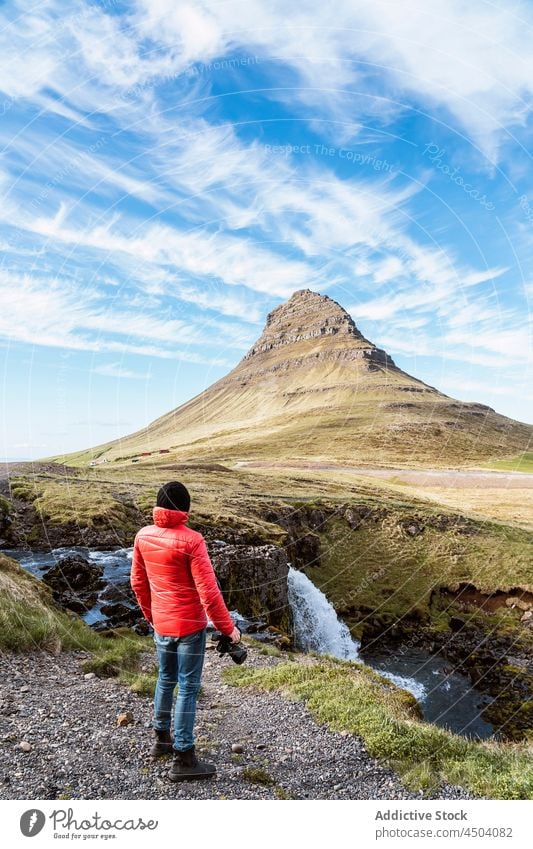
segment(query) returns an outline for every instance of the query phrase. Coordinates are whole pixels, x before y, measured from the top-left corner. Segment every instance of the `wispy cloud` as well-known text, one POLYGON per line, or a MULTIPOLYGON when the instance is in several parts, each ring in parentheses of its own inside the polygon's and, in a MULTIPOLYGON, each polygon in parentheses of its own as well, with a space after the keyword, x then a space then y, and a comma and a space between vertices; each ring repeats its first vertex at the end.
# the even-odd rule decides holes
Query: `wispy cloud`
MULTIPOLYGON (((2 306, 0 313, 0 338, 16 342, 85 351, 99 352, 112 351, 159 358, 171 358, 188 362, 217 364, 226 362, 225 357, 216 356, 213 350, 213 338, 211 330, 203 321, 195 325, 180 319, 164 319, 139 311, 116 309, 112 303, 110 307, 95 288, 82 288, 71 281, 23 276, 14 276, 0 271, 2 306), (207 356, 197 351, 182 347, 189 345, 204 346, 208 340, 213 353, 207 356)), ((229 333, 221 346, 224 350, 232 343, 229 333)))
POLYGON ((146 380, 150 379, 149 373, 143 373, 135 372, 130 369, 125 367, 119 362, 115 362, 111 363, 103 364, 93 368, 94 373, 97 374, 108 377, 123 379, 135 379, 146 380))

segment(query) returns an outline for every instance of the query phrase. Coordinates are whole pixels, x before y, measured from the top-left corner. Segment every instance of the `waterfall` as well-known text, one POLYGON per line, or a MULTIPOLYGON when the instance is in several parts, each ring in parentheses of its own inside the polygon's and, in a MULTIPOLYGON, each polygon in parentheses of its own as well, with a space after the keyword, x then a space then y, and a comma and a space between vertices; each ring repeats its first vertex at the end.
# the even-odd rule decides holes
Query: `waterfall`
MULTIPOLYGON (((341 659, 363 662, 359 657, 359 643, 353 639, 347 625, 339 619, 333 606, 326 597, 310 580, 304 573, 290 567, 288 577, 288 597, 293 616, 295 644, 301 651, 315 651, 321 654, 328 654, 341 659)), ((380 667, 375 670, 397 686, 410 692, 419 700, 423 701, 427 693, 423 684, 413 678, 394 674, 380 667)))
POLYGON ((338 617, 333 607, 325 596, 307 577, 303 572, 290 568, 288 576, 288 596, 293 616, 295 643, 302 651, 315 651, 322 654, 329 654, 341 659, 357 661, 359 645, 352 637, 348 628, 338 617))

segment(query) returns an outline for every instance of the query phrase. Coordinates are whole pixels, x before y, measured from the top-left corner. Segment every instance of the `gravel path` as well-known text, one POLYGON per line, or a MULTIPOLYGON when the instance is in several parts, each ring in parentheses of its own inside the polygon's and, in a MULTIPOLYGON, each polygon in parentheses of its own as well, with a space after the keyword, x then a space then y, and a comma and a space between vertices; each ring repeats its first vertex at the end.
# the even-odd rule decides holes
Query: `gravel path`
MULTIPOLYGON (((2 687, 0 703, 0 797, 6 799, 204 799, 208 798, 249 799, 295 798, 304 799, 408 799, 421 797, 406 790, 395 773, 369 756, 361 740, 348 734, 334 733, 317 724, 302 704, 286 700, 282 695, 228 687, 220 678, 221 669, 230 662, 208 649, 197 721, 197 746, 217 764, 218 775, 212 781, 171 783, 166 776, 171 758, 153 760, 148 754, 151 743, 151 699, 135 694, 113 679, 85 678, 80 668, 85 652, 0 656, 2 687), (129 710, 133 714, 133 723, 118 728, 116 715, 129 710), (232 754, 232 744, 242 744, 243 754, 232 754)), ((462 789, 445 786, 435 798, 470 798, 462 789)), ((253 648, 248 655, 254 665, 277 664, 279 659, 262 656, 253 648)), ((156 660, 146 655, 145 665, 152 666, 156 660)))

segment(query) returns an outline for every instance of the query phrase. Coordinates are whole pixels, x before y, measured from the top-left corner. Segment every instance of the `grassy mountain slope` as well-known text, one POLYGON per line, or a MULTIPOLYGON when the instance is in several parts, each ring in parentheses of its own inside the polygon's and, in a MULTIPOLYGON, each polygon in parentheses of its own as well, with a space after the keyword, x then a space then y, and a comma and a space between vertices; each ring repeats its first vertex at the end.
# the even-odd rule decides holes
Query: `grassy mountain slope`
POLYGON ((142 453, 168 451, 167 458, 236 460, 250 458, 278 460, 311 458, 330 462, 415 465, 467 465, 512 456, 527 450, 532 438, 533 428, 502 416, 482 404, 458 402, 399 369, 388 355, 363 337, 348 314, 332 299, 303 289, 270 313, 261 337, 234 370, 198 396, 160 418, 141 431, 93 449, 60 459, 79 466, 94 460, 121 463, 137 461, 142 453))

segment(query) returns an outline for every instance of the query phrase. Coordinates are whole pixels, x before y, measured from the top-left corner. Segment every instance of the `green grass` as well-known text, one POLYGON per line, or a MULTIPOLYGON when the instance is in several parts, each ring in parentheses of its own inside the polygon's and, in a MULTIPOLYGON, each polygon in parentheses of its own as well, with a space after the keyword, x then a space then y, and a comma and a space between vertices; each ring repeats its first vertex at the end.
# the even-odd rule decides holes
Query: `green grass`
POLYGON ((279 657, 284 656, 281 650, 274 646, 264 645, 259 650, 259 654, 264 656, 279 657))
POLYGON ((146 696, 152 698, 154 697, 157 680, 157 672, 151 673, 145 673, 128 670, 124 670, 119 673, 119 680, 128 685, 131 690, 137 694, 146 696))
POLYGON ((529 473, 533 473, 533 452, 522 452, 512 457, 497 459, 483 464, 483 468, 505 471, 529 473))
POLYGON ((370 755, 383 760, 397 770, 409 786, 422 786, 428 791, 445 781, 460 785, 479 797, 505 799, 530 799, 533 794, 533 756, 531 750, 514 744, 472 742, 417 719, 414 698, 364 666, 348 662, 322 659, 312 664, 294 663, 259 669, 234 668, 225 670, 224 679, 233 686, 252 686, 267 690, 280 690, 288 697, 304 701, 316 720, 327 725, 334 731, 347 731, 363 739, 370 755))
POLYGON ((53 481, 46 483, 40 487, 40 492, 33 502, 35 508, 44 521, 54 524, 62 524, 75 523, 86 527, 107 523, 112 526, 124 524, 127 520, 127 513, 124 505, 116 500, 111 493, 102 487, 97 489, 89 484, 70 484, 66 482, 61 483, 53 481))
POLYGON ((151 649, 152 645, 151 639, 139 636, 127 628, 114 630, 111 637, 96 633, 81 619, 73 614, 66 613, 54 605, 49 589, 34 577, 26 572, 14 561, 0 553, 0 651, 23 651, 46 650, 57 653, 64 650, 88 651, 92 656, 81 666, 86 673, 92 671, 101 676, 120 675, 127 671, 133 677, 127 682, 136 687, 147 686, 142 677, 135 673, 140 653, 151 649))
POLYGON ((273 779, 262 767, 256 766, 247 766, 242 771, 242 777, 250 783, 265 786, 271 786, 275 783, 273 779))

